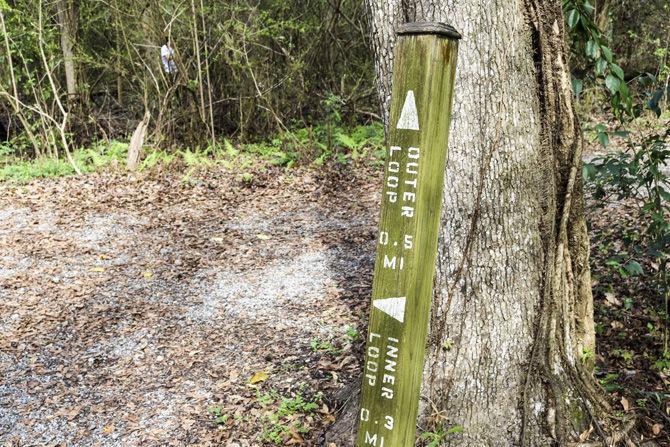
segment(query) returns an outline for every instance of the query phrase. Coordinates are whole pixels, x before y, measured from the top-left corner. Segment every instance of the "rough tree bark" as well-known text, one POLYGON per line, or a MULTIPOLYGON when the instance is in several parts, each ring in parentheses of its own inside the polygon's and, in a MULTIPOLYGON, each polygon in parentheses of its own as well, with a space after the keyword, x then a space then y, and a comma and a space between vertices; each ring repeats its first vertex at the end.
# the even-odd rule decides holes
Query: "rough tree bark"
MULTIPOLYGON (((463 36, 460 46, 454 108, 429 343, 425 366, 420 425, 426 431, 438 426, 463 426, 463 433, 442 443, 459 446, 570 445, 592 424, 603 435, 597 418, 609 408, 592 376, 585 353, 594 351, 595 343, 587 229, 584 218, 581 179, 582 136, 573 111, 571 83, 566 58, 561 1, 554 0, 367 0, 380 96, 385 120, 389 113, 395 27, 406 21, 438 21, 452 24, 463 36)), ((337 434, 331 439, 340 445, 354 445, 337 434)), ((346 432, 340 425, 332 433, 346 432)))

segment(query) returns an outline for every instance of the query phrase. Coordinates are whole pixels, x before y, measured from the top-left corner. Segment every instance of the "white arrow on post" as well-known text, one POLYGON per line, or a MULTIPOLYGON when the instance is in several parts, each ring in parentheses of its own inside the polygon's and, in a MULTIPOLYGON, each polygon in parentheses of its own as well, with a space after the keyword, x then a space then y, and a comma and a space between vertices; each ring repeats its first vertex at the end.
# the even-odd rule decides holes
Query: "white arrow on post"
POLYGON ((381 299, 375 300, 373 304, 375 308, 380 310, 395 319, 401 323, 404 323, 405 312, 406 302, 406 297, 395 298, 381 299))
POLYGON ((416 130, 416 131, 420 130, 419 124, 418 113, 416 104, 415 97, 413 90, 409 90, 407 94, 406 98, 401 114, 400 118, 397 125, 397 129, 416 130))

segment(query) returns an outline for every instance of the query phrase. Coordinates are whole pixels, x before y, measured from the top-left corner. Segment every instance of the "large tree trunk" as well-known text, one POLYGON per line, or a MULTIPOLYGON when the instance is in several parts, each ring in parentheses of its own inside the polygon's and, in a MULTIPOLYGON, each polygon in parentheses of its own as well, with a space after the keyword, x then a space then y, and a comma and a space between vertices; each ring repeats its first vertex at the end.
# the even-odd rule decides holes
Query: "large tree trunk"
POLYGON ((577 438, 607 406, 591 374, 584 352, 593 352, 595 344, 587 232, 584 216, 580 166, 583 141, 573 111, 570 76, 566 63, 563 21, 560 0, 444 0, 440 1, 368 0, 383 115, 388 120, 396 25, 408 21, 434 21, 451 23, 462 33, 442 219, 433 312, 423 388, 422 428, 463 426, 463 434, 443 442, 456 446, 566 445, 577 438))

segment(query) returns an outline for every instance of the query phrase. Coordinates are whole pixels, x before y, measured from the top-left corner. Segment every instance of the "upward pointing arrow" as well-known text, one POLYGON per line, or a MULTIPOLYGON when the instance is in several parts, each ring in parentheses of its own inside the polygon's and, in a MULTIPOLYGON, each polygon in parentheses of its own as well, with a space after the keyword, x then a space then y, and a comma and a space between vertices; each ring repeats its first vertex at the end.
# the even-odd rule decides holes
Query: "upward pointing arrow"
POLYGON ((405 296, 399 298, 379 299, 374 301, 373 306, 395 319, 401 323, 404 323, 406 300, 405 296))
POLYGON ((416 104, 415 97, 413 90, 409 90, 407 94, 406 98, 401 114, 400 118, 397 124, 397 129, 416 130, 420 130, 419 124, 418 115, 416 104))

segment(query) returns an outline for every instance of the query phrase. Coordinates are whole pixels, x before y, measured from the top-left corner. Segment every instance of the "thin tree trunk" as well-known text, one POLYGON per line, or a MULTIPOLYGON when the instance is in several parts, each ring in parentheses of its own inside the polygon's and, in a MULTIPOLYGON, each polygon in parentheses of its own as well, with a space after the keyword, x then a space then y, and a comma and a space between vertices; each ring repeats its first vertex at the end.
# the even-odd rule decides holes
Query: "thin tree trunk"
MULTIPOLYGON (((16 77, 15 76, 11 50, 9 41, 9 37, 7 33, 3 12, 0 9, 0 28, 2 31, 7 60, 8 69, 12 86, 12 92, 10 101, 15 115, 21 123, 25 132, 26 132, 35 152, 36 157, 40 157, 42 153, 40 146, 29 123, 22 110, 19 97, 16 77)), ((4 90, 4 87, 0 87, 0 92, 7 94, 4 90)))
POLYGON ((444 1, 368 0, 379 90, 384 118, 388 121, 395 26, 406 21, 438 21, 450 23, 462 33, 439 248, 430 338, 425 369, 420 427, 427 432, 437 427, 463 426, 464 432, 442 443, 456 446, 564 445, 576 439, 607 407, 584 359, 584 352, 593 352, 595 345, 587 231, 583 211, 581 172, 582 139, 573 111, 569 72, 566 63, 562 12, 559 0, 460 0, 444 1))
POLYGON ((77 15, 76 8, 69 0, 61 0, 58 4, 58 15, 61 28, 61 43, 66 81, 68 100, 69 104, 76 98, 77 92, 77 82, 74 52, 74 44, 75 40, 77 15))
MULTIPOLYGON (((120 73, 116 72, 116 98, 119 106, 123 107, 124 98, 123 93, 123 78, 120 73)), ((122 48, 117 42, 117 51, 118 55, 117 58, 117 66, 119 70, 122 65, 122 59, 121 54, 122 48)))
POLYGON ((197 72, 200 104, 199 111, 201 122, 207 126, 207 121, 205 117, 206 104, 205 102, 203 82, 199 40, 198 35, 198 27, 197 12, 194 0, 191 0, 192 16, 192 29, 194 52, 196 56, 197 72))
MULTIPOLYGON (((68 122, 69 114, 65 109, 60 98, 60 93, 54 81, 54 78, 45 53, 43 35, 43 23, 42 0, 39 1, 38 25, 38 45, 40 54, 47 78, 51 87, 54 99, 62 116, 62 121, 59 123, 55 118, 45 114, 48 119, 53 123, 58 130, 62 146, 68 160, 77 174, 81 176, 81 172, 73 158, 70 151, 66 133, 68 122)), ((57 154, 57 147, 54 135, 53 142, 53 147, 57 154)), ((50 127, 53 133, 53 126, 50 127)))
MULTIPOLYGON (((207 83, 208 97, 209 112, 210 126, 212 142, 212 146, 215 148, 217 144, 216 139, 216 133, 214 121, 213 98, 210 70, 209 53, 209 49, 208 38, 203 43, 204 49, 205 63, 207 83)), ((200 14, 203 33, 208 36, 206 26, 204 12, 204 4, 203 0, 200 0, 200 14)))

